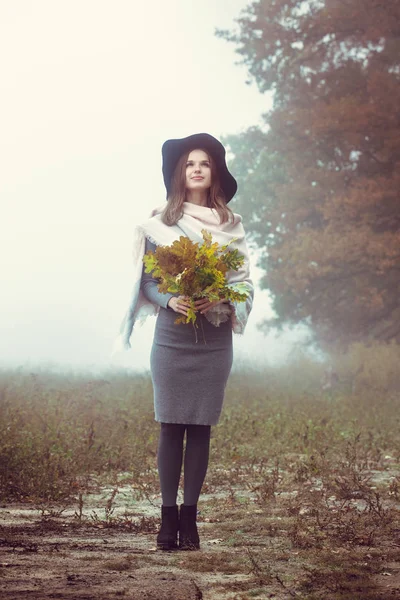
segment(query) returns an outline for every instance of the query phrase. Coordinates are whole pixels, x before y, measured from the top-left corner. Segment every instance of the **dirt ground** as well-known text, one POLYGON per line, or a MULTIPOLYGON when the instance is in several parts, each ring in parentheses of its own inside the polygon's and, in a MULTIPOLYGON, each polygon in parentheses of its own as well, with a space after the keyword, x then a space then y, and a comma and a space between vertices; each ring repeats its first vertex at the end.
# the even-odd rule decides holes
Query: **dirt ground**
POLYGON ((0 534, 0 597, 15 600, 22 598, 75 598, 85 600, 125 597, 131 599, 161 599, 193 600, 204 597, 192 576, 181 575, 179 568, 170 563, 173 558, 172 554, 156 552, 153 517, 147 516, 147 528, 151 532, 124 531, 124 527, 113 527, 101 522, 102 517, 96 518, 103 510, 92 499, 91 514, 83 514, 79 523, 71 510, 64 510, 60 516, 60 507, 45 511, 15 505, 3 507, 0 512, 1 523, 0 534))
MULTIPOLYGON (((232 528, 215 518, 208 520, 206 506, 199 518, 201 548, 199 552, 158 552, 155 546, 159 509, 152 501, 136 502, 129 498, 129 489, 120 489, 110 503, 110 488, 84 498, 84 507, 30 507, 25 504, 1 506, 0 511, 0 598, 6 600, 60 598, 86 600, 102 600, 121 597, 131 600, 245 600, 253 598, 282 600, 293 598, 334 598, 386 600, 400 598, 400 562, 393 559, 393 550, 397 543, 399 550, 396 557, 400 560, 399 536, 392 549, 388 546, 388 560, 373 577, 358 580, 352 591, 342 595, 340 586, 334 591, 320 594, 297 587, 299 567, 312 571, 303 552, 291 549, 279 535, 263 536, 250 535, 241 543, 235 536, 235 531, 246 531, 245 519, 235 523, 240 511, 232 509, 232 528), (269 557, 273 571, 261 571, 257 565, 269 557)), ((255 509, 251 515, 244 507, 242 512, 254 523, 262 511, 255 509)), ((365 561, 375 560, 373 553, 365 551, 365 561)), ((219 500, 213 499, 213 515, 219 500)), ((334 559, 340 553, 338 549, 331 554, 334 559)), ((279 517, 276 517, 274 528, 279 526, 279 517)))

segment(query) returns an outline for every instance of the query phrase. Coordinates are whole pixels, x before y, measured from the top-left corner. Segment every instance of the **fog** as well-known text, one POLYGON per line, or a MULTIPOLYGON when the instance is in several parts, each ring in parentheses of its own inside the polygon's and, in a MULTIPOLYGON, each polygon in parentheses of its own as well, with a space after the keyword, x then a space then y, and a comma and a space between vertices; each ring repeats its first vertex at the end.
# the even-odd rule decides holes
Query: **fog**
MULTIPOLYGON (((248 76, 244 67, 235 65, 239 58, 232 45, 215 37, 214 28, 232 28, 246 1, 188 3, 178 0, 143 3, 128 1, 70 0, 66 2, 18 0, 0 3, 1 96, 2 100, 0 153, 1 163, 0 195, 2 206, 1 233, 1 266, 0 363, 4 366, 44 366, 95 369, 127 367, 140 370, 148 368, 154 318, 132 333, 132 351, 110 358, 112 346, 127 306, 132 282, 131 248, 133 227, 148 216, 152 208, 165 200, 161 169, 161 144, 166 140, 205 131, 217 137, 241 131, 260 122, 260 115, 270 107, 270 98, 245 83, 248 76)), ((256 288, 254 308, 244 337, 235 336, 235 361, 282 362, 309 333, 298 328, 277 338, 273 333, 265 337, 259 330, 258 322, 273 315, 269 293, 256 288)), ((252 252, 252 276, 256 284, 261 275, 252 252)))

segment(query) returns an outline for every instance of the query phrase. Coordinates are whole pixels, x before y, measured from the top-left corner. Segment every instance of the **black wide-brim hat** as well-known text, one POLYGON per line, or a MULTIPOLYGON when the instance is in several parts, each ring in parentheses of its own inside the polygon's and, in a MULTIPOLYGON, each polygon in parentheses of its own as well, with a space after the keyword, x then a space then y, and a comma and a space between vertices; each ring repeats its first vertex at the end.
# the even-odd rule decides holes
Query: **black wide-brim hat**
POLYGON ((162 169, 164 181, 168 196, 170 192, 173 173, 180 157, 185 153, 197 149, 203 149, 209 153, 215 162, 219 177, 221 187, 227 203, 232 199, 237 190, 237 183, 235 179, 228 170, 225 157, 225 149, 221 142, 211 135, 206 133, 198 133, 179 139, 172 139, 165 141, 162 147, 162 169))

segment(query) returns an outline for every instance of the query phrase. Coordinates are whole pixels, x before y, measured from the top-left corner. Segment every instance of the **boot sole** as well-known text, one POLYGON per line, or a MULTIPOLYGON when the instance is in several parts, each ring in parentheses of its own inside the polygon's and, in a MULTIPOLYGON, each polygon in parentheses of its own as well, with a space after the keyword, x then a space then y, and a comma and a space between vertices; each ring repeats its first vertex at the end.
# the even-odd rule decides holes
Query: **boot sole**
POLYGON ((186 551, 195 551, 200 549, 200 545, 194 544, 181 544, 183 545, 179 545, 179 550, 186 551))
POLYGON ((178 550, 178 545, 176 544, 167 544, 157 543, 157 549, 164 551, 171 551, 178 550))

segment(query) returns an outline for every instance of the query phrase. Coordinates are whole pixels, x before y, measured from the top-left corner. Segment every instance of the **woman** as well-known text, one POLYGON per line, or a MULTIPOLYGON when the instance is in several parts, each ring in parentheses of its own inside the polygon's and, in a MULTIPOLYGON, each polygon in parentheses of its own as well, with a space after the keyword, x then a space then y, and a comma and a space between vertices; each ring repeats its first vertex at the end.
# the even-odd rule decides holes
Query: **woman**
POLYGON ((167 140, 162 147, 163 175, 167 193, 167 203, 153 211, 151 218, 135 229, 134 256, 137 271, 130 306, 121 328, 121 339, 125 347, 130 347, 129 340, 135 320, 150 313, 158 314, 151 354, 151 370, 154 392, 155 419, 161 424, 157 458, 162 498, 161 527, 157 537, 157 548, 170 551, 177 548, 179 535, 179 549, 198 549, 200 545, 196 522, 197 503, 208 466, 211 425, 217 424, 221 411, 225 388, 232 364, 232 332, 243 333, 252 304, 254 290, 249 274, 248 254, 240 215, 232 213, 227 205, 237 191, 236 181, 227 169, 224 147, 217 139, 205 132, 180 139, 167 140), (142 259, 145 252, 155 249, 156 245, 169 245, 184 234, 196 242, 202 242, 202 228, 210 231, 214 241, 224 244, 235 238, 232 247, 236 247, 245 257, 244 265, 237 271, 227 272, 228 285, 245 282, 248 295, 246 302, 229 304, 225 299, 211 302, 206 299, 197 300, 195 304, 202 333, 198 341, 192 325, 175 325, 177 314, 187 315, 189 304, 186 298, 169 293, 165 294, 158 291, 157 280, 143 270, 142 259), (179 512, 176 502, 182 464, 184 462, 184 500, 179 512), (187 441, 183 459, 183 447, 185 432, 187 441))

